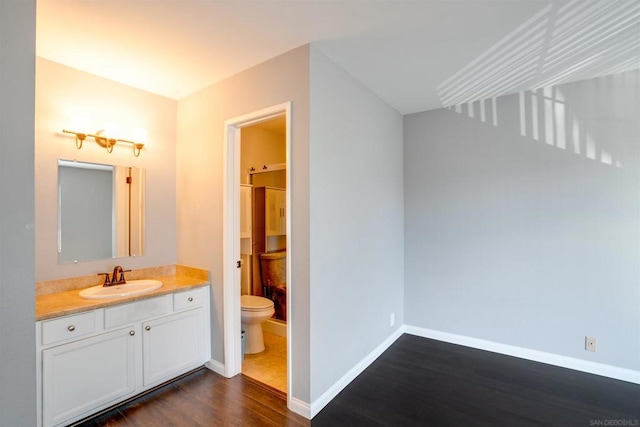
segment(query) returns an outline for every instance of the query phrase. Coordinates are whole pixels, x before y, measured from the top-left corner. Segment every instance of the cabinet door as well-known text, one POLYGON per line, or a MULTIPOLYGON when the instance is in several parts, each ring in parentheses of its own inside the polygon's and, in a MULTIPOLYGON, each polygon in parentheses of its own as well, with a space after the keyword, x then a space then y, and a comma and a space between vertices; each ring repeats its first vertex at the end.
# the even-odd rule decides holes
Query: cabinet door
POLYGON ((78 419, 99 407, 115 401, 135 391, 135 340, 133 328, 126 328, 42 351, 43 361, 42 375, 43 381, 43 427, 50 427, 72 419, 78 419))
POLYGON ((286 235, 286 191, 281 189, 280 194, 280 234, 282 235, 286 235))
POLYGON ((283 190, 268 189, 266 192, 266 235, 271 236, 282 235, 286 234, 286 200, 285 191, 283 190))
POLYGON ((204 358, 203 313, 203 309, 195 309, 181 313, 164 317, 143 323, 143 382, 145 387, 160 383, 196 367, 205 362, 204 358))
POLYGON ((251 203, 251 187, 241 186, 240 189, 240 211, 241 215, 240 226, 240 238, 251 238, 252 232, 252 219, 251 214, 252 210, 251 203))
POLYGON ((265 223, 266 227, 266 235, 269 236, 278 235, 280 230, 279 222, 280 220, 279 214, 280 210, 280 205, 279 194, 277 190, 267 189, 265 193, 266 217, 265 223))

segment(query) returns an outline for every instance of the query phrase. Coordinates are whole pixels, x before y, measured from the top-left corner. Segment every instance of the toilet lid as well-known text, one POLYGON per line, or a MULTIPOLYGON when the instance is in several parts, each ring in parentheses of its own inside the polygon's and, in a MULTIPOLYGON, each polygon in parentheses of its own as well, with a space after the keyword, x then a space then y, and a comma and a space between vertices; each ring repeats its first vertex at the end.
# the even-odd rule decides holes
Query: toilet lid
POLYGON ((263 310, 271 308, 275 305, 272 300, 262 297, 250 295, 241 295, 241 308, 244 310, 263 310))

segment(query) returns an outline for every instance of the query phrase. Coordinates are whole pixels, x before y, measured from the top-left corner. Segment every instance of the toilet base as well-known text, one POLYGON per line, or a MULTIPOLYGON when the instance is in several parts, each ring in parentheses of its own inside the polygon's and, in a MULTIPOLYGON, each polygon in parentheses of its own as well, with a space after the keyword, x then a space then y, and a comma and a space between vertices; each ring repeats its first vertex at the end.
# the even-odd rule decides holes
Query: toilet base
POLYGON ((261 321, 260 323, 248 324, 242 324, 242 328, 245 332, 245 354, 254 354, 263 352, 265 349, 262 326, 261 321))

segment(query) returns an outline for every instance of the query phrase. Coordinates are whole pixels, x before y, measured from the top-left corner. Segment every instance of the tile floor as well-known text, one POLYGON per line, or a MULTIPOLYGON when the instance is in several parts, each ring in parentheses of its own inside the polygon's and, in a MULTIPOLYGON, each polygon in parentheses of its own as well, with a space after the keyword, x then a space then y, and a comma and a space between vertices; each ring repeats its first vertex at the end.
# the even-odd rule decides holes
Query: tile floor
POLYGON ((265 351, 257 354, 245 354, 242 369, 243 374, 253 379, 270 386, 287 394, 287 338, 264 332, 265 351))

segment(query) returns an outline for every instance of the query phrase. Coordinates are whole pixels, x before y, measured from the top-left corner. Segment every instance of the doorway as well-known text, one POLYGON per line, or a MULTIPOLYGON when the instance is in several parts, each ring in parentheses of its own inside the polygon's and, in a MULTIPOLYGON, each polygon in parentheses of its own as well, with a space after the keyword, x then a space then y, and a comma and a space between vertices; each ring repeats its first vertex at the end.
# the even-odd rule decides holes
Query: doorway
MULTIPOLYGON (((241 137, 242 129, 284 117, 286 161, 284 169, 286 186, 285 201, 282 207, 286 230, 283 243, 290 254, 294 248, 291 244, 291 172, 291 103, 287 102, 225 121, 225 133, 223 199, 223 246, 223 297, 225 376, 232 377, 242 372, 242 336, 240 303, 242 288, 242 259, 241 252, 247 252, 246 244, 242 249, 241 232, 241 174, 246 174, 241 165, 241 137)), ((290 392, 293 373, 291 369, 292 350, 291 329, 291 294, 292 290, 291 275, 291 256, 286 256, 286 281, 287 289, 285 302, 286 310, 286 370, 287 374, 286 389, 290 392)), ((287 393, 289 404, 291 392, 287 393)))

